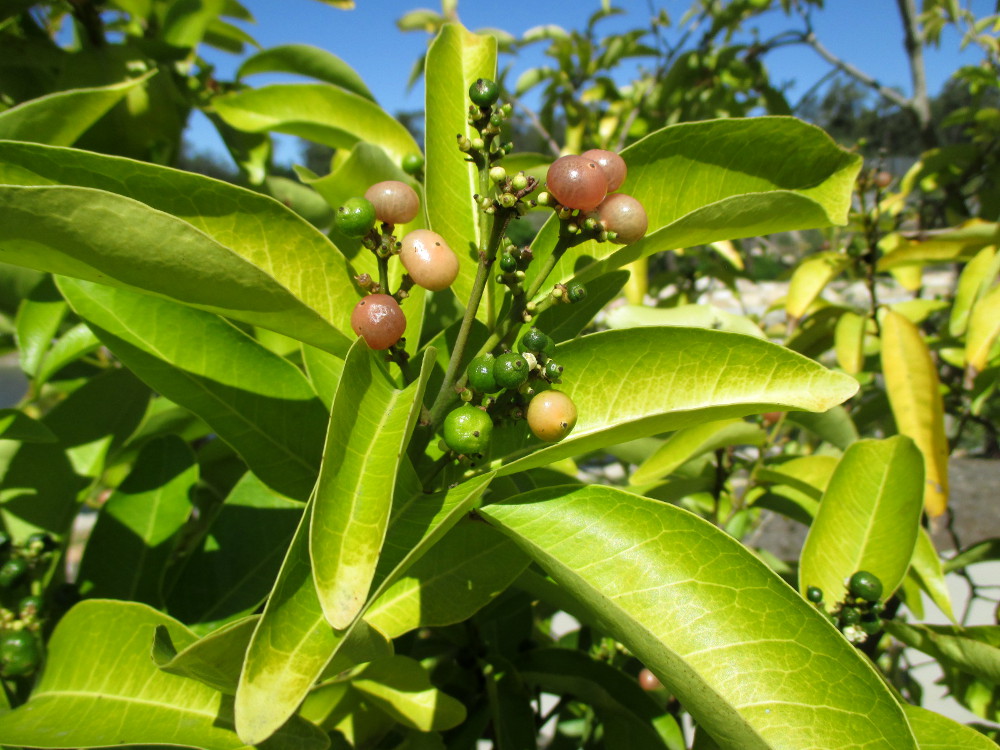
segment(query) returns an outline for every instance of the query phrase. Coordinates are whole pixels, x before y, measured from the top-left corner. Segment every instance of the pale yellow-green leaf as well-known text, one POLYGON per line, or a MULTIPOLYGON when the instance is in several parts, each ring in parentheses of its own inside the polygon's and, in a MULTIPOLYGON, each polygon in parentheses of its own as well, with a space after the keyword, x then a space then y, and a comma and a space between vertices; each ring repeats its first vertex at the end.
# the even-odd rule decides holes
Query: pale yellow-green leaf
POLYGON ((830 281, 838 275, 849 263, 849 258, 844 254, 834 251, 826 251, 807 258, 796 268, 790 281, 785 303, 786 314, 793 318, 801 318, 830 281))
POLYGON ((365 695, 379 708, 404 726, 424 732, 444 730, 457 726, 465 720, 466 710, 461 702, 434 687, 425 668, 417 660, 401 655, 372 661, 351 679, 351 686, 365 695))
POLYGON ((1000 270, 1000 257, 995 246, 987 246, 978 252, 963 270, 959 278, 949 322, 949 334, 953 337, 960 337, 966 330, 970 313, 974 304, 990 286, 1000 270))
POLYGON ((834 333, 835 351, 838 364, 849 374, 857 374, 863 369, 865 333, 867 318, 850 311, 845 311, 840 317, 837 322, 834 333))
POLYGON ((966 342, 966 359, 969 365, 977 371, 986 369, 991 351, 1000 333, 1000 286, 995 286, 981 297, 974 305, 969 319, 966 342))
POLYGON ((628 481, 633 485, 640 485, 665 477, 688 460, 712 451, 732 445, 760 445, 766 438, 766 434, 759 426, 740 419, 730 419, 710 422, 678 430, 655 452, 637 468, 628 481))

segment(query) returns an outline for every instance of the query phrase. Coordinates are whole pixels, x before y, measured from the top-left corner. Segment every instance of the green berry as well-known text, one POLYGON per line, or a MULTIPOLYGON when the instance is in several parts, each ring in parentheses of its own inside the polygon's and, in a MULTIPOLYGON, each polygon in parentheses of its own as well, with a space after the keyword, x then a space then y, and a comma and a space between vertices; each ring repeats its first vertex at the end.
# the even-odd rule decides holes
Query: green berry
POLYGON ((467 370, 468 381, 472 388, 482 393, 494 393, 500 389, 494 374, 495 357, 489 353, 475 357, 470 363, 467 370))
POLYGON ((17 558, 12 558, 4 563, 0 568, 0 588, 9 588, 14 586, 24 577, 28 570, 28 565, 23 559, 17 558))
POLYGON ((517 262, 513 255, 509 253, 503 253, 499 260, 500 269, 506 273, 514 273, 517 269, 517 262))
POLYGON ((498 384, 503 388, 516 389, 527 380, 529 373, 528 363, 521 354, 510 352, 498 356, 494 364, 494 375, 498 384))
POLYGON ((0 672, 5 677, 17 677, 31 674, 37 666, 40 660, 38 645, 35 636, 27 631, 19 631, 6 634, 0 641, 0 672))
POLYGON ((26 549, 34 549, 40 551, 50 551, 56 548, 55 541, 51 535, 43 532, 37 532, 28 536, 25 543, 26 549))
POLYGON ((860 570, 853 574, 849 580, 848 585, 848 589, 851 595, 865 600, 871 602, 877 601, 881 598, 883 591, 883 585, 879 578, 868 571, 860 570))
POLYGON ((550 359, 545 365, 543 372, 545 379, 552 383, 559 382, 563 369, 563 366, 550 359))
POLYGON ((19 603, 18 609, 19 615, 22 619, 26 619, 37 616, 43 606, 43 599, 39 596, 30 595, 23 597, 19 603))
POLYGON ((554 347, 554 342, 549 336, 535 327, 530 327, 521 337, 518 347, 521 352, 536 352, 545 353, 551 351, 554 347))
POLYGON ((845 625, 853 625, 858 624, 861 620, 861 614, 858 609, 851 607, 844 607, 840 613, 840 620, 845 625))
POLYGON ((376 218, 374 205, 364 197, 354 197, 347 200, 344 205, 340 206, 335 213, 334 222, 338 230, 349 237, 361 237, 367 234, 374 226, 376 218))
POLYGON ((401 166, 403 170, 410 175, 415 175, 419 173, 423 167, 425 162, 424 157, 418 153, 411 153, 404 156, 401 166))
POLYGON ((806 592, 806 596, 809 601, 815 603, 820 603, 823 599, 823 593, 821 589, 815 586, 809 586, 806 592))
POLYGON ((499 183, 505 181, 507 178, 507 172, 502 166, 495 166, 490 169, 488 174, 491 181, 495 183, 499 183))
POLYGON ((493 426, 492 420, 486 412, 469 404, 464 404, 449 413, 445 418, 443 425, 443 436, 445 443, 449 448, 457 453, 469 456, 483 453, 488 446, 492 432, 493 426))
POLYGON ((868 620, 862 619, 860 626, 862 631, 869 635, 873 635, 877 633, 881 630, 881 623, 877 618, 873 620, 868 620))
POLYGON ((491 79, 479 78, 470 86, 469 95, 471 101, 480 107, 490 107, 499 99, 499 87, 497 83, 491 79))
POLYGON ((587 291, 585 286, 578 282, 572 282, 567 287, 567 297, 571 303, 577 303, 583 301, 587 295, 587 291))

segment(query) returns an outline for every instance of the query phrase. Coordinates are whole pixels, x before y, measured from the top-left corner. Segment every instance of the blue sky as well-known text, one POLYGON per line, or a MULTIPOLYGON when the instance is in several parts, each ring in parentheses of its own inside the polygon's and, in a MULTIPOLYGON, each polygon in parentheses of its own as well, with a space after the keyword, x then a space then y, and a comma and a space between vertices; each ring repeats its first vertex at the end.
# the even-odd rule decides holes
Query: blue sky
MULTIPOLYGON (((420 83, 408 92, 405 85, 414 61, 427 45, 428 35, 421 32, 400 33, 395 26, 396 18, 420 6, 437 9, 436 3, 417 0, 357 0, 356 8, 346 12, 313 0, 242 0, 257 22, 244 28, 264 47, 296 42, 312 44, 335 53, 356 69, 388 112, 422 109, 423 91, 420 83)), ((827 0, 825 10, 813 14, 816 34, 830 51, 887 84, 908 93, 911 87, 895 0, 827 0)), ((461 19, 468 28, 500 27, 517 36, 537 24, 556 24, 568 29, 582 26, 589 15, 600 7, 600 0, 464 0, 458 4, 461 19)), ((789 46, 771 53, 767 59, 773 81, 789 84, 789 98, 794 102, 830 69, 810 48, 789 46)), ((603 21, 599 29, 612 33, 647 25, 651 7, 664 9, 677 21, 688 6, 688 0, 618 0, 613 4, 627 13, 603 21)), ((972 63, 978 59, 975 49, 960 53, 958 36, 946 33, 938 50, 930 50, 926 59, 930 91, 937 92, 960 62, 972 63)), ((188 135, 197 148, 221 151, 221 144, 204 117, 194 117, 188 135)), ((221 79, 231 78, 239 62, 237 57, 203 47, 205 57, 216 66, 221 79)), ((519 72, 542 61, 543 44, 536 44, 523 51, 513 62, 513 81, 519 72)), ((757 22, 762 38, 788 27, 788 21, 780 11, 767 14, 757 22)), ((297 147, 287 139, 278 148, 279 161, 295 161, 297 147)), ((972 0, 972 8, 982 16, 992 11, 994 3, 989 0, 972 0)), ((261 77, 251 80, 256 86, 268 81, 261 77)))

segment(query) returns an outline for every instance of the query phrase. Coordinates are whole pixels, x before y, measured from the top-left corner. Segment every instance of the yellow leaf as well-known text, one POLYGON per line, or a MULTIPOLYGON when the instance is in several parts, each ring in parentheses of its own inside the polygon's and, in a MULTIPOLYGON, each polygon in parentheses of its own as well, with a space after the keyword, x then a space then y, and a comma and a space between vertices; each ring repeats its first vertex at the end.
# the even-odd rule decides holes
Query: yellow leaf
POLYGON ((986 246, 965 266, 959 278, 949 323, 949 334, 956 338, 961 336, 966 332, 969 316, 973 306, 989 288, 1000 269, 997 264, 999 259, 995 246, 986 246))
POLYGON ((708 245, 714 250, 731 265, 739 270, 744 270, 745 266, 742 258, 734 243, 728 240, 713 242, 708 245))
POLYGON ((801 318, 830 281, 842 271, 849 261, 846 256, 834 251, 817 253, 803 261, 793 273, 785 302, 786 313, 793 318, 801 318))
POLYGON ((995 286, 975 303, 970 314, 966 340, 966 359, 969 365, 977 371, 981 371, 986 368, 989 355, 993 345, 1000 334, 1000 286, 995 286))
POLYGON ((886 309, 881 324, 882 351, 881 356, 883 373, 890 404, 899 432, 912 438, 923 453, 926 467, 925 508, 932 517, 940 515, 946 510, 948 499, 948 480, 947 471, 948 447, 944 429, 943 406, 938 376, 929 350, 918 327, 898 313, 886 309))
POLYGON ((842 314, 837 322, 834 334, 835 352, 838 364, 848 373, 853 375, 859 373, 863 367, 866 318, 853 312, 847 311, 842 314))

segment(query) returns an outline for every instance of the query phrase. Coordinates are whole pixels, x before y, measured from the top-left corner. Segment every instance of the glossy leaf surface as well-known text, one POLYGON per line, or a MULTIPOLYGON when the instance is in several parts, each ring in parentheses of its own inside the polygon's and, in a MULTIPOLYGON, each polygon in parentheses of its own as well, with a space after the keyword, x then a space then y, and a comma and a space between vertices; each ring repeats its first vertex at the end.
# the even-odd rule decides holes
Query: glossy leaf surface
POLYGON ((709 422, 679 430, 668 438, 666 442, 633 472, 629 479, 629 484, 640 485, 666 476, 690 459, 709 452, 732 445, 758 445, 765 441, 766 434, 759 426, 738 419, 709 422))
POLYGON ((779 346, 747 336, 718 331, 667 327, 609 331, 579 338, 558 346, 555 357, 572 376, 558 387, 573 399, 579 415, 575 428, 561 442, 539 448, 539 441, 528 437, 524 423, 494 430, 494 456, 507 455, 501 474, 522 470, 602 447, 695 424, 775 410, 801 409, 822 412, 854 394, 858 383, 851 377, 829 371, 816 363, 779 346))
POLYGON ((927 512, 933 516, 941 515, 946 509, 949 495, 947 462, 949 451, 944 426, 943 406, 937 370, 920 330, 900 314, 887 310, 882 320, 882 344, 881 359, 887 393, 899 432, 912 438, 924 456, 925 476, 924 502, 927 512))
POLYGON ((847 255, 831 251, 818 253, 807 258, 797 266, 790 281, 785 301, 785 310, 790 318, 801 318, 820 294, 827 284, 847 266, 849 259, 847 255))
POLYGON ((138 288, 268 328, 334 351, 347 351, 350 311, 357 298, 350 267, 336 248, 318 231, 275 200, 258 193, 195 174, 89 152, 22 143, 0 142, 0 203, 6 219, 0 227, 4 261, 112 285, 138 288))
POLYGON ((424 732, 445 730, 458 726, 466 717, 465 707, 457 700, 438 690, 431 684, 430 677, 420 662, 408 657, 397 655, 371 662, 351 679, 351 686, 365 695, 378 707, 403 725, 424 732))
POLYGON ((337 86, 374 101, 374 97, 361 78, 345 61, 326 50, 306 44, 288 44, 268 48, 260 51, 244 60, 237 71, 237 78, 244 78, 255 74, 274 73, 290 73, 310 77, 337 86))
POLYGON ((211 314, 162 299, 112 287, 64 278, 59 287, 77 313, 86 320, 109 348, 154 389, 198 415, 241 455, 253 472, 278 492, 301 500, 309 495, 318 472, 327 412, 304 376, 293 364, 271 352, 231 324, 211 314))
POLYGON ((51 277, 46 276, 42 281, 32 289, 28 297, 21 302, 15 322, 17 339, 21 368, 26 374, 33 377, 37 375, 39 368, 66 313, 68 307, 56 288, 51 277))
POLYGON ((675 507, 603 486, 538 491, 482 509, 481 513, 519 544, 539 565, 582 604, 611 636, 615 637, 652 670, 722 747, 742 750, 783 747, 813 747, 911 749, 916 747, 899 705, 868 662, 820 614, 740 544, 704 520, 675 507), (831 668, 837 671, 837 680, 827 679, 831 668))
POLYGON ((227 694, 234 694, 246 650, 258 618, 251 616, 231 623, 188 645, 179 651, 173 641, 169 630, 162 625, 156 628, 152 652, 153 659, 161 669, 169 673, 193 679, 227 694))
POLYGON ((666 308, 653 308, 641 305, 627 305, 615 308, 607 314, 607 325, 614 329, 644 326, 672 326, 706 328, 741 333, 763 339, 767 338, 759 327, 746 317, 724 311, 707 304, 689 304, 666 308))
POLYGON ((905 705, 904 709, 920 750, 996 750, 997 745, 982 734, 943 715, 918 706, 905 705))
MULTIPOLYGON (((0 742, 10 746, 52 748, 155 744, 165 743, 216 750, 235 750, 244 746, 233 730, 232 700, 198 682, 162 672, 150 657, 150 649, 157 626, 166 627, 175 645, 186 648, 196 637, 176 621, 142 604, 90 599, 74 607, 59 624, 50 642, 46 668, 28 703, 0 717, 0 742)), ((272 739, 274 750, 323 750, 329 745, 325 734, 302 719, 294 719, 272 739)))
POLYGON ((903 580, 915 547, 923 509, 923 459, 912 440, 903 435, 881 440, 859 440, 847 449, 830 479, 801 554, 799 573, 799 588, 803 594, 808 586, 819 586, 829 603, 840 601, 845 594, 844 581, 857 571, 864 570, 876 575, 883 584, 883 597, 887 600, 903 580))

